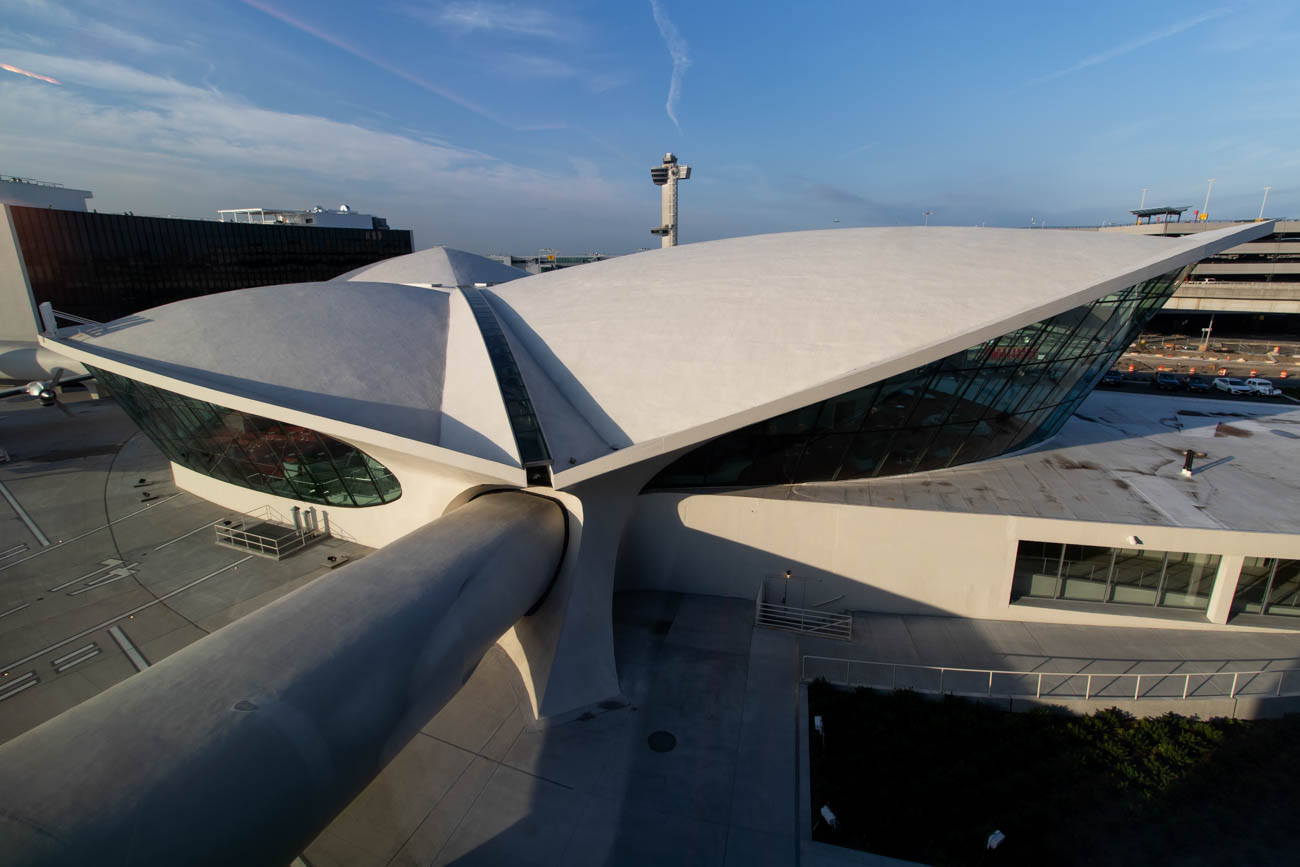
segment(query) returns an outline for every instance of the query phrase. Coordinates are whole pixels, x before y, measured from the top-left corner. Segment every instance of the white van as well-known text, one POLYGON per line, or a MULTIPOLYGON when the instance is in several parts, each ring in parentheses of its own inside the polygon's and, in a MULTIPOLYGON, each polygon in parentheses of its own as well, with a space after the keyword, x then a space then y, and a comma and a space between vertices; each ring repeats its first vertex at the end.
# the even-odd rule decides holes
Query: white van
POLYGON ((1253 393, 1265 396, 1281 396, 1283 393, 1280 389, 1276 388, 1270 380, 1263 378, 1250 378, 1245 380, 1245 384, 1251 387, 1253 393))

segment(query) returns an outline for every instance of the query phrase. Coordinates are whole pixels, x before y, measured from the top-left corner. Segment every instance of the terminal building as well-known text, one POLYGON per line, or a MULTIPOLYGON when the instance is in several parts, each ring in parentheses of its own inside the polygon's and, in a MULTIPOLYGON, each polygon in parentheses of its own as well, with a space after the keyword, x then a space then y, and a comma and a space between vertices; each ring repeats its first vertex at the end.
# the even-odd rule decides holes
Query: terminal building
POLYGON ((326 282, 249 289, 163 305, 97 331, 40 338, 46 347, 81 361, 170 458, 178 486, 237 511, 315 509, 335 532, 374 547, 387 545, 490 489, 528 488, 563 501, 581 530, 570 539, 562 577, 541 615, 515 628, 502 644, 532 677, 534 710, 546 716, 619 692, 608 640, 612 591, 640 588, 751 598, 789 568, 833 608, 1086 624, 1272 628, 1300 610, 1300 537, 1288 515, 1295 482, 1277 464, 1292 441, 1255 433, 1247 416, 1226 422, 1198 410, 1145 420, 1135 407, 1102 404, 1091 418, 1072 417, 1125 347, 1201 259, 1273 233, 1273 224, 1258 222, 1172 240, 1098 233, 948 228, 857 229, 738 238, 628 256, 517 282, 497 263, 455 252, 464 270, 432 281, 427 267, 396 259, 326 282), (1181 473, 1188 450, 1209 453, 1214 472, 1181 473))
MULTIPOLYGON (((1192 629, 1257 650, 1262 632, 1294 630, 1300 607, 1300 539, 1293 516, 1299 413, 1275 404, 1091 393, 1098 380, 1199 260, 1274 231, 1264 222, 1171 239, 1100 233, 917 227, 789 233, 685 245, 534 276, 446 248, 387 260, 328 281, 253 288, 171 302, 95 328, 43 332, 41 345, 80 362, 168 459, 177 486, 236 513, 281 514, 377 549, 296 589, 1 747, 7 850, 79 864, 107 851, 171 864, 194 852, 207 863, 287 863, 464 684, 472 705, 485 695, 469 682, 488 651, 518 671, 503 702, 513 721, 547 718, 540 740, 576 743, 584 776, 654 778, 634 796, 654 810, 705 774, 717 787, 692 789, 685 811, 752 789, 766 802, 798 775, 795 755, 772 745, 798 739, 791 678, 799 651, 789 635, 751 629, 778 598, 784 614, 920 620, 951 650, 956 630, 999 632, 1011 621, 1102 645, 1116 635, 1192 629), (665 625, 663 654, 681 662, 654 684, 658 707, 628 702, 648 695, 643 641, 665 625), (690 778, 664 777, 662 719, 690 735, 677 759, 690 778), (759 738, 744 728, 760 714, 784 721, 759 738), (714 761, 734 733, 736 764, 714 761), (663 602, 696 601, 662 621, 663 602)), ((502 783, 466 823, 505 836, 499 804, 523 804, 553 767, 537 762, 502 783)), ((569 813, 544 802, 510 831, 534 846, 538 827, 569 813)), ((482 757, 495 781, 506 769, 485 734, 464 761, 482 757)), ((804 809, 775 799, 763 828, 804 809)), ((441 771, 422 753, 417 776, 426 789, 441 771)), ((560 777, 566 805, 585 782, 560 777)))

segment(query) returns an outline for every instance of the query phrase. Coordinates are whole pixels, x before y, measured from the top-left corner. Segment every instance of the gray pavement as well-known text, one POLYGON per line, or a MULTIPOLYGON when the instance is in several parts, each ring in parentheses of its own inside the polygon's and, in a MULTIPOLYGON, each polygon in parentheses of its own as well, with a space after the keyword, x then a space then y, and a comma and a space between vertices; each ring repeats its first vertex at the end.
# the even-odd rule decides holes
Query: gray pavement
POLYGON ((615 641, 626 704, 595 708, 572 722, 548 726, 529 725, 520 713, 518 672, 499 649, 489 654, 463 690, 308 849, 304 856, 313 867, 360 864, 424 865, 789 864, 796 860, 795 766, 796 644, 794 636, 752 629, 752 604, 742 600, 654 593, 623 593, 615 597, 615 641), (670 732, 676 741, 670 752, 653 751, 647 738, 654 732, 670 732))
POLYGON ((304 857, 314 867, 333 865, 426 865, 903 864, 892 860, 800 840, 796 721, 798 661, 803 653, 959 667, 1043 666, 1053 671, 1194 670, 1249 664, 1288 666, 1300 660, 1300 635, 1128 629, 871 614, 855 616, 855 641, 838 642, 752 628, 752 602, 716 597, 637 592, 615 595, 615 641, 619 675, 628 706, 595 708, 577 720, 547 727, 528 723, 520 712, 520 677, 503 652, 494 648, 461 692, 307 850, 304 857), (651 751, 646 738, 655 731, 670 731, 678 743, 668 754, 651 751))
POLYGON ((330 539, 279 563, 216 546, 210 524, 227 514, 222 509, 175 488, 167 461, 111 401, 92 401, 86 393, 69 397, 72 418, 22 397, 0 402, 0 444, 11 458, 0 466, 0 482, 14 502, 0 499, 0 668, 0 743, 14 737, 130 676, 137 671, 126 651, 108 631, 114 624, 147 663, 154 663, 220 627, 328 571, 323 559, 328 553, 362 556, 370 549, 330 539))

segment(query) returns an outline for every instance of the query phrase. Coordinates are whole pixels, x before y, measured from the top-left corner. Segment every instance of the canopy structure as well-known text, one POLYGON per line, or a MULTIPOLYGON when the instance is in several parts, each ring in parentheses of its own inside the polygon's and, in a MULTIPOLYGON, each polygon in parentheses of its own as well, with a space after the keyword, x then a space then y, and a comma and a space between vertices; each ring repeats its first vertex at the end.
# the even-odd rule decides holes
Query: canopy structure
POLYGON ((1136 209, 1130 211, 1137 219, 1137 223, 1151 222, 1152 218, 1163 217, 1165 222, 1173 221, 1181 222, 1181 216, 1191 205, 1185 206, 1168 206, 1136 209), (1175 218, 1170 221, 1170 217, 1175 218))

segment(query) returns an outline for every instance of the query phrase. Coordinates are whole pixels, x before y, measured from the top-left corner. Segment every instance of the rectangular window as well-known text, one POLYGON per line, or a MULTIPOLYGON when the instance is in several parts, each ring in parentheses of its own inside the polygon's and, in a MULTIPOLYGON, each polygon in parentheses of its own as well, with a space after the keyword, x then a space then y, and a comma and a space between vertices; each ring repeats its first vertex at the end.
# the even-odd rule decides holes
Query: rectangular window
POLYGON ((1013 580, 1012 601, 1024 597, 1071 601, 1206 610, 1218 571, 1220 555, 1090 546, 1022 540, 1019 544, 1013 580))
POLYGON ((1300 560, 1291 560, 1272 558, 1247 557, 1242 569, 1232 608, 1236 612, 1296 617, 1300 615, 1300 560))

